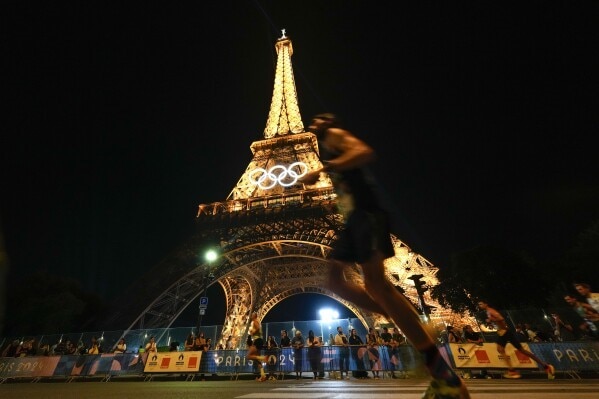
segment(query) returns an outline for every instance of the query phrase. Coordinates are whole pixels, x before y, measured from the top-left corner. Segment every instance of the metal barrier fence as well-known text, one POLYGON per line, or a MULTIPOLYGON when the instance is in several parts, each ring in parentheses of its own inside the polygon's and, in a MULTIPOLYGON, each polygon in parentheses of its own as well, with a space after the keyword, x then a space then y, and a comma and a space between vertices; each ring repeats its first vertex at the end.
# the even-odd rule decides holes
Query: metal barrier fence
MULTIPOLYGON (((252 374, 258 372, 256 364, 247 358, 247 350, 210 350, 199 352, 176 352, 108 354, 90 355, 32 356, 12 358, 0 358, 0 383, 10 379, 23 378, 39 379, 44 378, 59 378, 69 380, 80 377, 99 377, 106 382, 113 377, 132 376, 141 377, 145 374, 197 374, 237 376, 241 374, 252 374), (200 361, 193 372, 184 371, 185 358, 199 357, 200 361), (160 361, 166 356, 171 356, 179 360, 180 365, 160 361), (148 372, 147 365, 153 361, 159 365, 148 372)), ((280 348, 261 351, 268 358, 263 365, 266 373, 280 378, 300 372, 308 376, 317 371, 319 377, 339 375, 340 367, 339 360, 344 350, 348 352, 348 371, 365 373, 374 369, 380 370, 383 374, 391 371, 399 373, 420 369, 422 365, 420 354, 408 345, 402 345, 398 348, 357 346, 344 347, 338 346, 322 346, 317 356, 306 347, 298 350, 291 348, 280 348), (312 361, 318 365, 314 370, 312 361)), ((363 375, 353 374, 357 377, 363 375)))
MULTIPOLYGON (((124 337, 129 352, 138 352, 139 348, 143 348, 152 336, 155 337, 159 350, 168 351, 172 343, 178 343, 178 347, 182 350, 185 340, 190 333, 196 333, 196 327, 176 327, 172 328, 140 329, 127 331, 123 330, 107 331, 92 331, 80 333, 50 334, 28 336, 0 337, 0 356, 8 345, 15 340, 22 342, 29 340, 34 340, 37 346, 48 344, 50 348, 58 343, 68 340, 77 344, 89 345, 93 336, 97 338, 104 353, 112 352, 120 338, 124 337)), ((350 318, 346 319, 335 319, 327 321, 314 320, 310 321, 296 321, 263 323, 264 338, 272 334, 279 343, 282 329, 286 329, 292 338, 297 330, 302 331, 305 339, 308 335, 308 331, 313 330, 317 336, 324 336, 324 342, 328 341, 328 337, 336 331, 337 326, 342 326, 347 335, 352 328, 357 330, 357 334, 365 339, 367 330, 357 318, 350 318)), ((214 325, 210 326, 201 326, 200 331, 204 333, 205 337, 212 340, 212 349, 217 349, 219 344, 224 345, 227 338, 220 335, 222 331, 222 325, 214 325)), ((234 349, 246 349, 245 333, 235 337, 234 349)))
MULTIPOLYGON (((136 352, 147 343, 150 337, 155 336, 160 350, 168 351, 172 343, 177 343, 180 350, 190 332, 196 332, 196 327, 177 327, 173 328, 103 331, 94 331, 79 333, 49 334, 30 336, 11 336, 0 337, 0 357, 6 347, 14 341, 22 342, 28 340, 34 340, 38 347, 47 344, 49 348, 68 339, 76 344, 89 345, 92 337, 98 338, 103 352, 108 353, 112 351, 120 338, 124 337, 129 351, 136 352)), ((353 328, 364 341, 367 333, 367 328, 356 318, 345 319, 275 322, 263 323, 264 338, 272 334, 279 343, 281 330, 287 330, 290 337, 294 337, 295 331, 302 330, 304 338, 308 336, 308 331, 313 330, 315 335, 323 337, 325 342, 329 342, 330 335, 336 333, 337 326, 341 326, 346 334, 353 328)), ((512 326, 519 323, 527 323, 551 336, 556 326, 551 316, 555 313, 560 315, 563 321, 577 327, 581 322, 580 317, 571 308, 559 307, 548 309, 531 309, 509 310, 504 312, 505 317, 512 326)), ((223 325, 213 325, 200 327, 206 338, 211 338, 213 345, 212 349, 217 349, 219 344, 224 345, 227 337, 221 336, 223 325)), ((245 333, 235 337, 234 349, 245 349, 245 333)), ((438 326, 438 343, 445 343, 443 334, 445 333, 444 324, 438 326)), ((483 332, 484 342, 494 342, 494 333, 483 332)), ((559 337, 564 341, 576 341, 580 336, 559 337)))
MULTIPOLYGON (((242 374, 254 374, 259 371, 253 361, 247 359, 247 350, 213 350, 201 352, 172 352, 81 355, 6 357, 0 358, 0 383, 13 379, 30 379, 34 382, 44 379, 59 378, 68 382, 78 378, 98 377, 103 382, 115 377, 138 377, 147 380, 157 375, 184 374, 191 377, 202 374, 235 378, 242 374)), ((381 377, 388 378, 392 371, 397 377, 420 376, 424 371, 421 354, 409 345, 401 345, 397 348, 357 346, 349 346, 349 369, 355 377, 362 377, 380 367, 381 377)), ((268 357, 263 364, 266 372, 278 379, 293 377, 297 371, 308 374, 301 377, 311 376, 315 370, 320 377, 339 378, 339 361, 343 347, 335 346, 323 346, 316 362, 317 368, 312 370, 311 354, 306 347, 298 352, 292 348, 283 348, 262 351, 268 357)), ((529 344, 529 349, 545 362, 553 364, 557 371, 572 378, 578 378, 581 373, 599 373, 599 342, 593 341, 542 343, 529 344)), ((474 368, 483 368, 500 372, 505 369, 505 365, 492 343, 481 345, 469 344, 451 344, 440 347, 441 352, 456 370, 468 370, 474 368)), ((523 362, 514 366, 535 373, 544 372, 527 358, 517 360, 523 362)))

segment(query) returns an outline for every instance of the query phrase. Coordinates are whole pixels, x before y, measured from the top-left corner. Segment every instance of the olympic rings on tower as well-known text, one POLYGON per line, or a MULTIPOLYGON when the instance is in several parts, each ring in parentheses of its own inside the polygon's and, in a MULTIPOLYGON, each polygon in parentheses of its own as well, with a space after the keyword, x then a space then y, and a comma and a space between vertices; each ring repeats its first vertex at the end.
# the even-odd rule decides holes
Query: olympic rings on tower
POLYGON ((288 187, 297 183, 298 179, 304 176, 308 171, 308 166, 302 162, 295 162, 286 167, 283 165, 276 165, 267 170, 263 168, 256 168, 249 172, 248 177, 251 183, 258 186, 260 189, 267 190, 273 188, 277 183, 284 187, 288 187))

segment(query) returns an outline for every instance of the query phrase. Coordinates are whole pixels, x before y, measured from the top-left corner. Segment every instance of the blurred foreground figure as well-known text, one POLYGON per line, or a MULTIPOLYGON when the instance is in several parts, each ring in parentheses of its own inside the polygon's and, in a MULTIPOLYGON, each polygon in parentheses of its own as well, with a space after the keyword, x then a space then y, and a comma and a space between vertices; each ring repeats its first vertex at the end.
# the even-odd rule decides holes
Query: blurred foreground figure
POLYGON ((0 223, 0 337, 3 333, 4 327, 4 321, 6 309, 6 287, 5 283, 8 272, 8 256, 5 249, 4 242, 3 232, 1 226, 1 220, 0 223))
POLYGON ((433 379, 423 397, 429 399, 470 398, 469 394, 463 382, 441 356, 433 340, 425 328, 412 304, 401 294, 385 276, 384 260, 395 255, 390 235, 389 214, 383 207, 374 180, 365 167, 375 159, 374 149, 342 127, 335 114, 324 113, 314 117, 308 129, 317 136, 323 168, 307 173, 301 181, 308 185, 315 184, 323 171, 330 175, 338 198, 338 204, 345 221, 345 227, 341 232, 329 257, 330 270, 329 279, 329 288, 345 299, 361 307, 390 318, 404 333, 410 342, 424 355, 426 366, 433 379), (358 285, 344 279, 344 269, 359 263, 363 269, 364 285, 358 285))

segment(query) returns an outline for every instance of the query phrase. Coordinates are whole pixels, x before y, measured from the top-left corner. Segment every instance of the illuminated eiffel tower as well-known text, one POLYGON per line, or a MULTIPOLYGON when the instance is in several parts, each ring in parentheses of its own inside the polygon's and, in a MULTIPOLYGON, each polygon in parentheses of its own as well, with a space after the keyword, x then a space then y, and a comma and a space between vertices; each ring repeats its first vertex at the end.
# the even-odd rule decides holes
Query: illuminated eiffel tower
MULTIPOLYGON (((226 312, 221 338, 232 335, 237 342, 244 343, 251 312, 257 310, 260 320, 276 305, 292 295, 308 293, 322 294, 335 299, 351 310, 366 327, 389 323, 379 315, 364 311, 325 288, 325 278, 328 266, 326 260, 332 244, 343 225, 343 216, 337 211, 336 198, 329 177, 323 174, 317 184, 308 188, 296 180, 306 171, 320 167, 316 135, 305 131, 300 113, 291 60, 293 53, 292 41, 284 34, 276 41, 277 63, 272 99, 263 139, 250 144, 253 159, 225 201, 200 205, 197 215, 198 233, 173 256, 159 265, 162 278, 142 288, 148 292, 154 289, 162 291, 130 325, 129 329, 168 328, 186 308, 212 285, 218 283, 225 292, 226 312), (216 260, 198 262, 197 254, 208 248, 216 249, 219 254, 216 260), (171 284, 166 288, 160 288, 160 284, 171 284)), ((415 304, 420 303, 412 275, 422 275, 421 280, 430 286, 437 285, 436 268, 393 235, 396 255, 386 261, 386 276, 415 304)), ((431 307, 428 315, 431 319, 453 324, 459 316, 443 309, 425 291, 424 300, 431 307)), ((346 277, 360 283, 362 279, 359 265, 348 271, 346 277)))

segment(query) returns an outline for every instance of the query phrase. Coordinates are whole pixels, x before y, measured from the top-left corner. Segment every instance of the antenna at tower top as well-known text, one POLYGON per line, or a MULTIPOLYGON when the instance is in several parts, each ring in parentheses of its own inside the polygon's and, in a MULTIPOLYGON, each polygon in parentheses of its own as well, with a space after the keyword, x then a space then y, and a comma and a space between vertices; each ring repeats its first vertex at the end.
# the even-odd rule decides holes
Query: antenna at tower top
POLYGON ((282 30, 281 28, 282 35, 280 39, 285 39, 286 37, 286 30, 284 27, 282 30))

